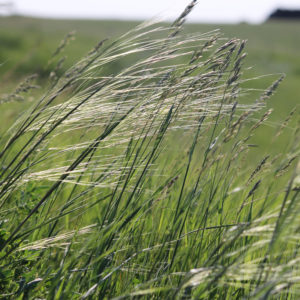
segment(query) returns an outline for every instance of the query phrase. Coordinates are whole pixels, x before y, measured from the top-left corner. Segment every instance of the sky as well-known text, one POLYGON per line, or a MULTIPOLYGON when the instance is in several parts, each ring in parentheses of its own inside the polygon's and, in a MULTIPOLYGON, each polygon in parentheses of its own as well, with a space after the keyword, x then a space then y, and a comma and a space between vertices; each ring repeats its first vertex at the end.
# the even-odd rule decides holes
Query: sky
MULTIPOLYGON (((172 20, 181 13, 190 0, 13 0, 9 0, 15 4, 14 12, 20 14, 33 16, 57 18, 86 18, 99 19, 103 18, 108 19, 149 19, 155 17, 161 17, 165 19, 172 20)), ((300 0, 199 0, 199 3, 189 17, 189 21, 207 23, 236 23, 240 22, 259 23, 264 21, 271 11, 278 7, 285 8, 300 9, 300 0)), ((8 0, 0 0, 0 3, 8 2, 8 0)))

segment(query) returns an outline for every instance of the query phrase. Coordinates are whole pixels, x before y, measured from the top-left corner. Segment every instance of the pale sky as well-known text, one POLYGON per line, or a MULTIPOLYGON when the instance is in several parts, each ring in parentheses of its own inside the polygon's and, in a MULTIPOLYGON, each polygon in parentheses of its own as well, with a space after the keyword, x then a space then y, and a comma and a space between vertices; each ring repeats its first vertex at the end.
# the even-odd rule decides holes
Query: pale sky
MULTIPOLYGON (((125 19, 149 19, 155 17, 162 17, 170 20, 175 18, 185 7, 191 1, 187 0, 14 0, 10 0, 15 3, 14 11, 19 14, 23 14, 33 16, 64 18, 89 18, 98 19, 102 18, 125 19)), ((199 3, 191 14, 188 20, 195 22, 201 22, 222 23, 246 21, 252 23, 256 23, 263 22, 272 10, 279 7, 286 8, 300 9, 300 0, 199 0, 199 3)))

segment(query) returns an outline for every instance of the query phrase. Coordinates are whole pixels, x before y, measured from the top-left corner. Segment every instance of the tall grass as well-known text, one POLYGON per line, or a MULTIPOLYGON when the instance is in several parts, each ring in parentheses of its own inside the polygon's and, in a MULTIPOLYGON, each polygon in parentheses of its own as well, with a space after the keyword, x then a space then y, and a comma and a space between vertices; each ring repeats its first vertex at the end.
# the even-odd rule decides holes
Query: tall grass
POLYGON ((193 1, 170 27, 154 22, 144 23, 113 42, 102 41, 86 56, 61 77, 56 74, 61 61, 51 74, 46 91, 0 140, 1 173, 0 178, 0 223, 1 259, 0 283, 2 298, 21 299, 121 299, 125 298, 214 299, 270 298, 297 299, 299 292, 299 164, 299 124, 294 126, 291 119, 298 117, 294 110, 281 125, 275 139, 289 132, 291 138, 284 154, 273 151, 258 151, 252 140, 268 120, 271 110, 267 109, 266 102, 283 78, 278 79, 250 103, 245 104, 242 96, 256 95, 251 91, 241 87, 247 82, 242 76, 245 42, 237 39, 225 40, 219 31, 197 34, 181 34, 181 29, 186 17, 197 2, 193 1), (114 75, 110 73, 109 66, 126 56, 132 63, 114 75), (249 161, 252 150, 256 155, 256 161, 249 161))

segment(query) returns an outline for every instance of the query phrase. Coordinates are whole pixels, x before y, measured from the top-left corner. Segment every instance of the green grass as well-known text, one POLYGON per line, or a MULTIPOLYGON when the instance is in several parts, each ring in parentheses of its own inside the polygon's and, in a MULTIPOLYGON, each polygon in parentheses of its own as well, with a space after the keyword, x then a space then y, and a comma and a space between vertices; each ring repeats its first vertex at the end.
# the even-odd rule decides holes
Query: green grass
POLYGON ((215 32, 204 34, 215 27, 206 25, 187 25, 182 33, 176 35, 180 20, 171 28, 157 29, 161 24, 137 29, 113 42, 108 41, 87 55, 90 46, 108 36, 127 32, 135 23, 83 21, 58 21, 17 18, 0 19, 2 41, 5 45, 1 54, 7 61, 3 66, 2 84, 7 94, 11 85, 29 73, 38 72, 40 88, 27 96, 26 90, 32 88, 32 82, 26 82, 1 104, 3 112, 0 146, 0 281, 1 297, 5 299, 136 299, 297 299, 299 295, 299 160, 299 111, 291 112, 296 103, 298 47, 296 40, 285 34, 285 30, 300 31, 294 24, 271 23, 260 26, 221 26, 225 36, 250 39, 245 51, 243 40, 235 39, 230 42, 215 32), (77 29, 77 39, 69 44, 64 52, 70 56, 67 64, 47 80, 63 52, 49 60, 63 36, 72 29, 77 29), (287 77, 273 97, 280 75, 274 75, 244 82, 244 79, 264 74, 285 72, 287 77), (256 65, 255 70, 245 70, 247 65, 256 65), (21 114, 15 124, 11 125, 17 114, 21 114), (244 51, 249 52, 245 63, 244 51), (272 38, 281 34, 282 40, 272 38), (280 101, 283 96, 289 101, 280 101))
MULTIPOLYGON (((2 18, 0 20, 0 38, 1 42, 0 57, 1 63, 0 88, 3 93, 10 93, 21 79, 28 74, 39 73, 40 78, 47 78, 51 69, 48 65, 49 59, 61 41, 69 32, 76 31, 75 39, 67 46, 63 55, 68 57, 62 68, 64 71, 68 68, 100 41, 107 38, 113 40, 139 24, 135 22, 109 21, 50 20, 15 17, 2 18)), ((270 74, 285 73, 287 76, 280 89, 273 97, 269 107, 275 109, 271 120, 275 123, 285 117, 298 103, 298 83, 300 79, 300 56, 299 52, 300 44, 298 37, 300 33, 298 22, 271 22, 261 25, 250 25, 246 24, 232 25, 216 25, 190 24, 186 25, 185 32, 206 32, 220 28, 224 37, 246 39, 248 56, 245 65, 253 69, 244 71, 247 78, 270 74)), ((249 85, 255 88, 264 88, 274 80, 274 76, 259 79, 249 85)), ((115 72, 127 64, 125 59, 110 65, 111 72, 115 72)), ((6 110, 8 125, 19 110, 14 107, 6 110)), ((20 107, 21 112, 24 107, 20 107)), ((264 142, 264 138, 259 141, 264 142)))

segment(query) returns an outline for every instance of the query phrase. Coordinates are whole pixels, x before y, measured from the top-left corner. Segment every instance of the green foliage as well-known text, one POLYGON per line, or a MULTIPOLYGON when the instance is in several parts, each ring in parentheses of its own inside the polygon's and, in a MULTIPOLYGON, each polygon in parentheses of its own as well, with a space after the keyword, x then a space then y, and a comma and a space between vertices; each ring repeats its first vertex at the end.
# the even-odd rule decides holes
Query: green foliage
MULTIPOLYGON (((300 132, 298 111, 294 108, 279 124, 270 122, 272 112, 267 103, 284 76, 278 76, 263 90, 253 91, 252 84, 265 84, 258 79, 251 83, 243 78, 245 41, 237 39, 225 40, 219 32, 180 34, 185 18, 194 5, 194 1, 172 25, 151 23, 142 24, 113 41, 103 40, 85 56, 69 68, 63 66, 63 51, 72 35, 68 35, 42 66, 49 74, 42 96, 33 93, 32 105, 1 138, 0 143, 0 288, 4 299, 123 299, 127 298, 180 299, 283 299, 297 297, 299 293, 299 232, 300 202, 298 185, 300 132), (265 139, 268 128, 274 148, 269 141, 259 148, 260 135, 265 139)), ((20 92, 25 103, 34 83, 25 80, 20 92)), ((16 92, 0 105, 14 104, 16 92)))

